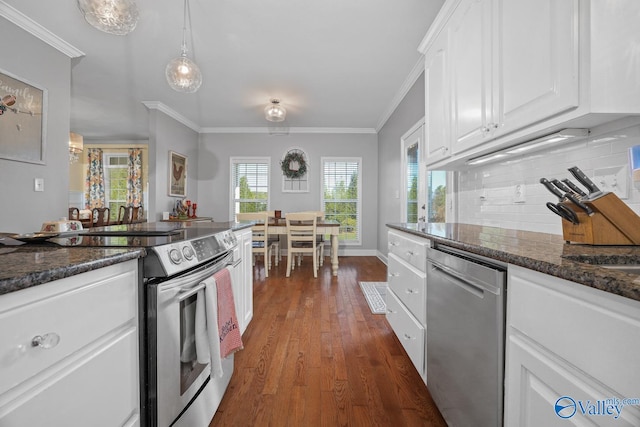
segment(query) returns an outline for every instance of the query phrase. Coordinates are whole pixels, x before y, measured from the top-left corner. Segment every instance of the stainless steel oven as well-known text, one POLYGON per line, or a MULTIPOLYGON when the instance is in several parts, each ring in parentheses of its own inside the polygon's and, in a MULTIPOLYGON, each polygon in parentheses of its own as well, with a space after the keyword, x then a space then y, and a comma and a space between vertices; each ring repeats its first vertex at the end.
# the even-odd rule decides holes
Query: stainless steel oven
POLYGON ((111 226, 87 229, 80 239, 52 239, 56 244, 80 247, 88 246, 109 247, 143 247, 147 254, 142 260, 143 277, 139 289, 141 313, 140 317, 141 421, 143 426, 160 427, 178 426, 199 427, 208 426, 220 402, 230 380, 233 370, 233 356, 222 360, 223 377, 212 377, 210 362, 199 363, 194 356, 196 313, 195 308, 201 295, 202 282, 221 269, 234 267, 234 252, 237 248, 237 241, 228 223, 194 223, 189 227, 171 223, 145 223, 122 226, 111 226))

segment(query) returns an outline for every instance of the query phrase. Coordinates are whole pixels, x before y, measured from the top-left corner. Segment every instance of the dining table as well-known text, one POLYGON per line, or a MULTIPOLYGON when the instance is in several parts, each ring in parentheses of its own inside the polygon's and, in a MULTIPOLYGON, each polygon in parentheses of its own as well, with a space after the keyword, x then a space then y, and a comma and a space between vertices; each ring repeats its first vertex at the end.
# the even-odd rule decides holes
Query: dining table
MULTIPOLYGON (((339 264, 338 255, 338 239, 340 228, 340 223, 336 221, 326 220, 318 220, 316 224, 316 234, 319 236, 330 235, 330 241, 331 245, 330 252, 330 256, 333 276, 337 276, 339 264)), ((268 229, 268 235, 287 235, 286 219, 282 218, 270 218, 268 229)))

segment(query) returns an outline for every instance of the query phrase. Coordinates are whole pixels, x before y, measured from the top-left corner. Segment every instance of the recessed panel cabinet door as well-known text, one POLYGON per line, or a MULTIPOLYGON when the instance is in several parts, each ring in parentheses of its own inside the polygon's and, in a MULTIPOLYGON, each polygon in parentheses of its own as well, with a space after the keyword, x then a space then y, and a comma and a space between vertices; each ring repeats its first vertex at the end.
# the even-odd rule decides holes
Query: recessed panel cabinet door
POLYGON ((494 58, 494 66, 500 71, 493 76, 499 86, 500 110, 498 123, 500 127, 495 133, 504 134, 510 132, 576 107, 579 102, 578 60, 579 48, 578 22, 579 18, 579 0, 496 0, 499 6, 495 9, 501 33, 496 39, 494 47, 498 53, 494 58))
POLYGON ((450 156, 450 91, 448 73, 448 31, 444 30, 438 37, 434 44, 427 53, 425 59, 425 120, 426 164, 431 164, 450 156))

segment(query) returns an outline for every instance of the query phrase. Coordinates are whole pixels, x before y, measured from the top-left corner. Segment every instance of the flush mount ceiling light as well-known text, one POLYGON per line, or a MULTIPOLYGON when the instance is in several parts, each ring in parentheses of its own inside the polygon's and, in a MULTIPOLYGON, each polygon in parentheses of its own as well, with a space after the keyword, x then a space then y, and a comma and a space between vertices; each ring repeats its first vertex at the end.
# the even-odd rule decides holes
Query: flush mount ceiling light
POLYGON ((512 146, 499 151, 480 156, 466 161, 466 165, 476 165, 515 155, 523 154, 530 151, 534 151, 554 143, 566 142, 583 138, 589 135, 589 129, 564 129, 557 132, 512 146))
MULTIPOLYGON (((167 81, 171 88, 179 92, 194 93, 199 89, 202 83, 202 74, 197 64, 187 57, 186 37, 187 17, 190 16, 190 10, 188 6, 188 0, 184 0, 183 28, 183 33, 181 51, 181 55, 171 60, 166 66, 165 73, 167 81)), ((189 27, 191 32, 191 22, 189 17, 189 27)))
POLYGON ((77 0, 78 7, 83 14, 86 21, 95 28, 104 32, 116 35, 126 35, 135 29, 139 16, 135 0, 77 0))
POLYGON ((264 111, 266 120, 273 122, 281 122, 285 120, 286 116, 286 109, 280 104, 280 100, 275 98, 270 100, 271 104, 267 105, 264 111))

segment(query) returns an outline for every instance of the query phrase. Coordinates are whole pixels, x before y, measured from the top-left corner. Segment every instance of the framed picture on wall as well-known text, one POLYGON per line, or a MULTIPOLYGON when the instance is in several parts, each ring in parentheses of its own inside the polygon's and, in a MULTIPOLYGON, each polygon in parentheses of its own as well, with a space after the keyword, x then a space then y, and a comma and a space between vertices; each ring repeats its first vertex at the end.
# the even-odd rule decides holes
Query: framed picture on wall
POLYGON ((27 81, 0 70, 0 158, 5 159, 30 163, 45 164, 46 118, 47 91, 27 81))
POLYGON ((169 150, 169 196, 186 197, 187 185, 187 172, 188 160, 186 156, 169 150))

